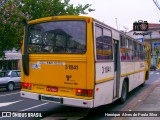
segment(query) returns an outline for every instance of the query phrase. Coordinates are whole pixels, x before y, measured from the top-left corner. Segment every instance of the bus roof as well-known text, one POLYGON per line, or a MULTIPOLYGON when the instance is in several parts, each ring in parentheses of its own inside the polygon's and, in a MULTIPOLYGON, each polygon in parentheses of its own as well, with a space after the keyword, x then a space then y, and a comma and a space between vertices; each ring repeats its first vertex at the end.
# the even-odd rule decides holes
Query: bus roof
POLYGON ((28 24, 34 24, 47 21, 58 20, 56 19, 65 20, 73 20, 76 19, 74 20, 78 19, 82 19, 87 20, 88 19, 93 20, 93 18, 92 17, 84 16, 70 15, 66 15, 64 16, 53 16, 41 18, 29 21, 28 20, 28 24))

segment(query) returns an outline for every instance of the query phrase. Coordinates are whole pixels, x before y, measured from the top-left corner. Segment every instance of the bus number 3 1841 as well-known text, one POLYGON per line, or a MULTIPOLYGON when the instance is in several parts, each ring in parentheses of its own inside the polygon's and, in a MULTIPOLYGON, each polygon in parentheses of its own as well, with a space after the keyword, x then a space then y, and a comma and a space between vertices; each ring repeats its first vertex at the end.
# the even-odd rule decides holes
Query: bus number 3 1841
POLYGON ((65 69, 74 70, 78 70, 78 65, 65 65, 65 69))
POLYGON ((105 73, 111 72, 111 66, 102 66, 102 74, 105 73))

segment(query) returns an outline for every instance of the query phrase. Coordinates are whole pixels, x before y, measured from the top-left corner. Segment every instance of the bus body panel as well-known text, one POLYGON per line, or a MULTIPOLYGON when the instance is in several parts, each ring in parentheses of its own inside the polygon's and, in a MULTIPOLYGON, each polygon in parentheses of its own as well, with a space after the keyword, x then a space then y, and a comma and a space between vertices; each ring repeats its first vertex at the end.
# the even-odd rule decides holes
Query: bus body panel
POLYGON ((21 91, 20 95, 22 96, 20 97, 23 97, 36 100, 40 100, 39 97, 40 96, 47 97, 51 99, 51 98, 58 99, 62 99, 62 102, 52 101, 45 100, 41 99, 41 101, 43 101, 55 103, 66 105, 79 107, 88 108, 92 108, 94 107, 93 100, 78 99, 77 97, 77 99, 70 97, 65 97, 50 95, 44 94, 40 94, 32 92, 21 91))
POLYGON ((25 78, 23 82, 32 84, 32 90, 33 92, 37 92, 45 94, 50 94, 64 96, 75 96, 75 89, 77 88, 82 89, 86 89, 87 85, 86 84, 86 62, 81 62, 63 61, 47 60, 47 57, 45 61, 43 61, 35 60, 30 62, 30 67, 29 72, 30 70, 30 75, 26 77, 25 78), (53 88, 57 88, 59 90, 54 92, 53 88))
POLYGON ((96 64, 95 62, 96 76, 96 83, 95 88, 94 103, 94 107, 96 107, 102 105, 111 103, 113 100, 113 94, 110 93, 113 93, 114 75, 114 63, 112 62, 97 62, 96 64))
MULTIPOLYGON (((128 90, 129 91, 133 90, 135 88, 134 84, 135 86, 134 75, 135 74, 130 74, 129 76, 128 74, 129 81, 129 85, 130 83, 128 90)), ((123 79, 124 79, 124 78, 123 77, 123 79)))
POLYGON ((134 66, 134 62, 129 62, 131 61, 127 62, 126 63, 126 70, 127 74, 131 74, 134 73, 135 69, 134 68, 135 64, 134 66))
POLYGON ((94 107, 95 107, 111 103, 113 102, 113 90, 114 80, 110 80, 102 83, 97 83, 95 86, 95 92, 94 103, 94 107))
POLYGON ((107 81, 115 79, 114 78, 114 63, 112 62, 100 62, 95 64, 96 68, 95 67, 96 71, 96 81, 95 79, 96 83, 98 83, 107 81))
POLYGON ((121 62, 121 76, 126 76, 127 70, 127 62, 121 62))
MULTIPOLYGON (((86 62, 84 61, 79 61, 81 62, 75 61, 69 61, 56 60, 54 56, 53 58, 55 59, 49 60, 46 56, 45 61, 39 60, 33 59, 35 60, 30 60, 30 66, 29 70, 30 72, 29 76, 24 80, 30 83, 44 85, 48 85, 60 87, 64 87, 81 88, 86 88, 86 62)), ((42 59, 44 58, 42 57, 41 57, 42 59)))
POLYGON ((119 36, 119 32, 118 32, 114 30, 112 30, 112 38, 116 40, 120 40, 119 36))

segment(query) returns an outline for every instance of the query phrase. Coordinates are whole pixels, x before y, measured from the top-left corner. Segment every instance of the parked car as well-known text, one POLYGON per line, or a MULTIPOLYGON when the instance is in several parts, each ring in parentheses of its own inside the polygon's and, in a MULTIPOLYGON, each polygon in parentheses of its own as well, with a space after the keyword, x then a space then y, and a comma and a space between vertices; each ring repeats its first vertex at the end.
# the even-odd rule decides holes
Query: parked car
POLYGON ((21 87, 20 76, 20 70, 11 70, 7 71, 1 71, 0 74, 0 88, 7 88, 8 91, 10 91, 14 90, 15 87, 21 87))
POLYGON ((150 66, 150 70, 156 70, 157 68, 157 66, 152 64, 150 66))

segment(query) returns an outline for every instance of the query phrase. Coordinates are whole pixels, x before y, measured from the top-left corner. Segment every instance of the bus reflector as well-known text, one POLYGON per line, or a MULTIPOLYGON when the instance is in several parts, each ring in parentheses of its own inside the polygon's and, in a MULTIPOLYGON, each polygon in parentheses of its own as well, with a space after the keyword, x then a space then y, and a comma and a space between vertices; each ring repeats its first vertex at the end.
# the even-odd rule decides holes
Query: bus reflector
POLYGON ((88 102, 83 102, 84 105, 88 104, 86 103, 88 102))
POLYGON ((23 89, 27 89, 31 90, 32 86, 32 84, 28 83, 22 83, 22 87, 23 89))
POLYGON ((86 96, 91 97, 93 94, 93 90, 80 89, 76 89, 76 95, 79 96, 86 96))
POLYGON ((87 22, 90 23, 90 19, 88 19, 87 22))

